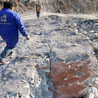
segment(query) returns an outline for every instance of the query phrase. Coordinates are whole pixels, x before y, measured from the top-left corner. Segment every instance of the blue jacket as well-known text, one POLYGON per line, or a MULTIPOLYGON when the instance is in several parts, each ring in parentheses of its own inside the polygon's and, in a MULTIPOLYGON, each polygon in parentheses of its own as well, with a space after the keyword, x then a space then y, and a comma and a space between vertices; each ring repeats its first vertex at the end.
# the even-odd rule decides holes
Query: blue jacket
POLYGON ((19 30, 21 32, 23 36, 28 36, 28 34, 26 30, 20 17, 19 14, 18 14, 15 12, 14 12, 8 8, 3 8, 0 12, 0 36, 1 36, 3 40, 5 40, 6 43, 9 48, 13 48, 17 45, 19 37, 19 30))

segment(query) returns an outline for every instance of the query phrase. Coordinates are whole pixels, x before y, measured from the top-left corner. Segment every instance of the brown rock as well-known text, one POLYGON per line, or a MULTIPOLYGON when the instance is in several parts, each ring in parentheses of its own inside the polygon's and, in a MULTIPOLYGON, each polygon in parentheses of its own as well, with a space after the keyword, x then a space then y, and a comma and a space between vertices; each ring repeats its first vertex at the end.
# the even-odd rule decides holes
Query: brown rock
MULTIPOLYGON (((66 63, 58 62, 52 64, 51 67, 51 73, 49 74, 49 78, 50 76, 52 83, 53 81, 54 88, 55 86, 56 91, 53 91, 52 89, 54 96, 53 94, 54 98, 58 98, 63 95, 66 96, 68 97, 61 97, 64 98, 71 98, 76 96, 80 96, 84 94, 80 92, 86 88, 86 84, 85 86, 84 81, 88 79, 89 77, 94 75, 94 71, 90 71, 92 70, 88 69, 88 66, 90 62, 91 61, 86 61, 82 62, 78 61, 80 62, 67 63, 69 64, 66 63)), ((40 69, 49 68, 49 64, 48 66, 43 67, 39 67, 42 68, 40 69)))

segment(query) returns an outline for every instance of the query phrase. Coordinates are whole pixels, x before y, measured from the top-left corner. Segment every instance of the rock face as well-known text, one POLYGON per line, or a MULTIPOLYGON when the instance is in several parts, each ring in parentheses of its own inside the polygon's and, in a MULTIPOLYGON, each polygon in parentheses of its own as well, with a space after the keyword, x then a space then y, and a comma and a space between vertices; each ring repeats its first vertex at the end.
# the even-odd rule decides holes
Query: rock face
POLYGON ((51 12, 59 10, 63 13, 67 13, 71 12, 72 14, 72 12, 81 13, 87 13, 94 12, 98 11, 98 1, 96 0, 91 1, 93 0, 84 0, 86 1, 82 0, 47 0, 46 2, 43 0, 41 0, 41 2, 45 2, 46 3, 45 7, 47 11, 48 10, 51 11, 49 10, 53 11, 51 12))
MULTIPOLYGON (((86 1, 82 0, 40 0, 40 2, 42 6, 42 11, 54 12, 67 13, 91 13, 98 12, 98 0, 84 0, 86 1)), ((25 0, 25 2, 23 3, 24 0, 11 0, 10 1, 14 2, 15 8, 14 10, 18 12, 22 12, 21 13, 27 10, 33 10, 35 9, 35 5, 38 0, 25 0)), ((5 1, 6 0, 1 0, 1 1, 5 1)), ((7 0, 8 2, 9 0, 7 0)))
MULTIPOLYGON (((79 96, 86 96, 89 98, 92 96, 96 98, 98 97, 98 71, 97 52, 95 52, 95 47, 97 36, 94 34, 97 34, 96 28, 96 24, 98 21, 97 19, 86 19, 75 17, 70 16, 66 17, 60 16, 56 14, 52 15, 46 15, 42 13, 41 15, 44 15, 38 20, 36 20, 35 15, 35 14, 31 12, 32 13, 27 13, 22 16, 22 18, 24 21, 25 26, 31 37, 30 41, 26 41, 21 35, 20 37, 19 44, 15 51, 17 55, 15 55, 15 58, 7 58, 9 61, 9 63, 0 67, 0 98, 33 98, 65 98, 79 96), (93 31, 96 33, 91 33, 93 31), (51 77, 47 77, 47 75, 49 76, 51 77), (74 90, 72 88, 73 86, 74 90), (49 74, 44 74, 47 73, 49 74)), ((5 45, 4 41, 0 38, 0 52, 2 51, 5 45)))

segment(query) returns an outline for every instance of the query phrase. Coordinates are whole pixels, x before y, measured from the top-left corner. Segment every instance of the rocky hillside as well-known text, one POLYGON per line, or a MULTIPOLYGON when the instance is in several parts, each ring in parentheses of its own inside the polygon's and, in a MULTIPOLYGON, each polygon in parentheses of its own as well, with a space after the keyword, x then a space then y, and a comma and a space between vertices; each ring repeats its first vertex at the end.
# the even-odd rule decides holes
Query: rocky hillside
MULTIPOLYGON (((42 6, 42 11, 54 12, 69 13, 93 13, 98 11, 98 0, 40 0, 40 2, 42 6)), ((14 10, 19 12, 23 12, 27 10, 35 10, 35 5, 37 1, 38 0, 25 0, 26 2, 23 3, 24 0, 10 0, 10 1, 14 2, 15 8, 14 10)), ((1 2, 3 1, 7 1, 5 0, 1 0, 1 2)))
POLYGON ((98 11, 98 0, 51 0, 51 3, 50 0, 49 1, 49 2, 46 3, 45 8, 47 8, 47 9, 55 12, 55 11, 59 10, 63 13, 70 13, 74 12, 79 13, 89 13, 98 11))

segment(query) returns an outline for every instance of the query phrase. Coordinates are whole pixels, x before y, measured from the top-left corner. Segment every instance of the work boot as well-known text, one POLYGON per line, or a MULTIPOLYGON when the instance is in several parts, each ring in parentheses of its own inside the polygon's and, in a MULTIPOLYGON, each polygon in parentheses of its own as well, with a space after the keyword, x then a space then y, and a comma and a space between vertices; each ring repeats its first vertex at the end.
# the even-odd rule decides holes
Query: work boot
POLYGON ((8 56, 12 56, 13 55, 13 51, 12 50, 8 56))
POLYGON ((4 65, 8 63, 4 61, 0 61, 0 64, 3 64, 4 65))

